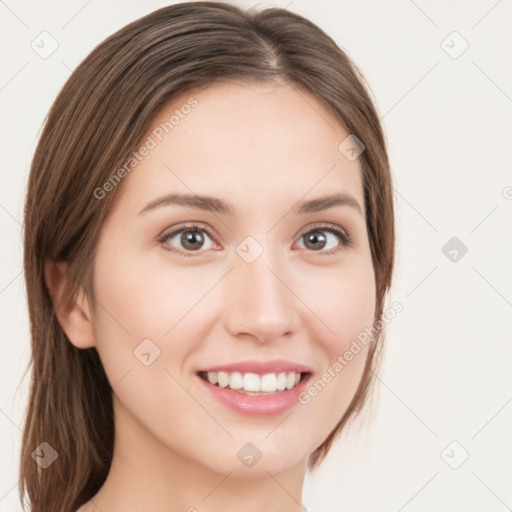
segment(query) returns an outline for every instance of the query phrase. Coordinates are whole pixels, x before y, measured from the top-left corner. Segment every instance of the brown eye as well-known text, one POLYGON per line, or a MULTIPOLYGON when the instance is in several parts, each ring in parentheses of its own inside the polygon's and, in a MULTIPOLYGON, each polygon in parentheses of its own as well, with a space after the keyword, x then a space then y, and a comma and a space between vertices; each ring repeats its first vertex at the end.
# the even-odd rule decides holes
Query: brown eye
POLYGON ((303 235, 305 242, 306 247, 314 250, 318 250, 324 248, 327 242, 327 238, 322 231, 311 231, 304 235, 303 235))
POLYGON ((211 238, 212 238, 206 230, 196 225, 191 226, 186 226, 169 234, 163 235, 158 241, 166 246, 170 250, 181 253, 185 256, 193 256, 190 253, 194 252, 201 253, 201 249, 207 250, 212 248, 211 238), (208 245, 208 240, 210 241, 208 245))
POLYGON ((351 245, 352 241, 346 233, 339 228, 333 225, 329 225, 327 226, 319 226, 312 229, 303 234, 300 240, 303 240, 304 247, 313 251, 328 255, 333 254, 344 247, 347 247, 351 245))
POLYGON ((205 239, 203 235, 200 231, 196 230, 184 230, 181 235, 180 242, 185 249, 190 250, 195 250, 200 249, 203 244, 205 239))

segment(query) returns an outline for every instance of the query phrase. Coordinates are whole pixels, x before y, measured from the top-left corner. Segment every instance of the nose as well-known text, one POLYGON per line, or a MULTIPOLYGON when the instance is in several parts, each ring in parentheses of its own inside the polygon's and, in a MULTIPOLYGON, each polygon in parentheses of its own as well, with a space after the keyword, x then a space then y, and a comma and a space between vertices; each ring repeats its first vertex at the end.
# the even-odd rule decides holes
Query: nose
POLYGON ((249 263, 236 256, 233 270, 226 276, 225 291, 225 302, 226 306, 224 314, 225 327, 233 337, 252 339, 260 343, 269 343, 274 341, 287 339, 298 330, 299 318, 296 308, 298 300, 287 281, 283 264, 266 257, 266 250, 255 261, 249 263))

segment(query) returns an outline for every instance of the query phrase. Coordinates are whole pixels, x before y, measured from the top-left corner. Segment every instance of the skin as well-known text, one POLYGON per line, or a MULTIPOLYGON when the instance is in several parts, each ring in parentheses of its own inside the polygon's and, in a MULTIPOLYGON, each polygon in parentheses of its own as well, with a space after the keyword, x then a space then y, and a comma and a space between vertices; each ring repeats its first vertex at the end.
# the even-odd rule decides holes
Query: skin
MULTIPOLYGON (((349 347, 358 334, 372 324, 375 311, 375 282, 364 212, 364 198, 360 163, 346 159, 337 146, 349 135, 329 111, 306 92, 288 86, 225 83, 186 93, 162 108, 148 134, 192 96, 199 104, 125 177, 115 192, 115 200, 102 228, 94 264, 94 302, 90 303, 82 291, 72 307, 58 307, 58 317, 71 342, 79 348, 96 347, 114 392, 116 440, 111 470, 103 487, 79 512, 179 511, 299 511, 307 459, 336 426, 351 401, 361 377, 367 353, 365 347, 306 406, 298 403, 282 414, 256 418, 241 415, 212 398, 195 374, 200 368, 250 359, 284 359, 309 366, 317 380, 349 347), (138 214, 148 203, 170 192, 205 194, 231 202, 238 213, 232 216, 172 205, 138 214), (362 211, 346 205, 303 215, 293 213, 298 202, 342 191, 354 197, 362 211), (159 243, 156 238, 165 231, 170 234, 192 220, 210 231, 190 258, 179 254, 186 251, 178 236, 159 243), (346 248, 337 236, 325 231, 325 248, 312 249, 304 235, 317 224, 333 223, 349 233, 353 244, 346 248), (250 265, 235 252, 237 247, 248 235, 257 240, 264 252, 250 265), (132 352, 147 337, 159 348, 160 356, 149 366, 142 365, 132 352), (239 449, 249 441, 263 454, 258 463, 247 469, 236 456, 239 449)), ((48 280, 56 296, 68 285, 64 265, 47 266, 48 280)))

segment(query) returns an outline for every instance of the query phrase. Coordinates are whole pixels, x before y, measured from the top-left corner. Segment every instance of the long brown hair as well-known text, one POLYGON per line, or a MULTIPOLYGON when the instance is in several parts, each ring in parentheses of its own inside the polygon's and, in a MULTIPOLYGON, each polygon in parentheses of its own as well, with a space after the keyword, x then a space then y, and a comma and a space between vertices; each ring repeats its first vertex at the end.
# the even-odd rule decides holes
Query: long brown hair
MULTIPOLYGON (((33 512, 73 512, 95 495, 107 477, 113 455, 114 425, 111 388, 95 348, 77 349, 67 338, 56 317, 44 275, 45 262, 52 260, 67 262, 75 285, 69 296, 75 296, 80 286, 93 297, 91 273, 97 240, 115 191, 97 201, 93 191, 102 186, 134 151, 162 105, 185 91, 223 81, 272 83, 282 81, 311 94, 330 109, 345 129, 363 142, 366 148, 358 158, 362 169, 367 224, 376 284, 376 320, 381 317, 385 297, 391 283, 394 255, 394 221, 391 177, 382 129, 361 73, 334 41, 313 23, 294 13, 278 8, 245 11, 232 5, 214 2, 188 2, 164 7, 127 25, 97 46, 74 71, 52 105, 33 158, 27 190, 24 225, 24 261, 31 334, 31 380, 29 401, 22 443, 19 493, 24 508, 27 500, 33 512), (48 469, 41 469, 31 454, 44 441, 56 450, 58 458, 48 469)), ((309 469, 315 468, 326 455, 335 437, 364 404, 380 359, 381 334, 370 347, 365 370, 353 400, 335 429, 309 458, 309 469)))

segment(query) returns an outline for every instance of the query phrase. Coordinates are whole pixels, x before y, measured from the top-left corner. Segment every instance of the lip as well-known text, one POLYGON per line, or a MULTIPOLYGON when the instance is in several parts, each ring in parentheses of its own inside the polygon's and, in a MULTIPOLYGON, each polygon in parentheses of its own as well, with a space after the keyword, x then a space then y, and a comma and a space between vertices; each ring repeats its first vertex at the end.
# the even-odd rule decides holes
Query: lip
POLYGON ((213 366, 199 370, 201 372, 217 372, 221 371, 228 372, 253 373, 260 375, 264 375, 270 373, 290 372, 294 371, 300 373, 311 373, 312 371, 309 367, 286 360, 275 360, 271 361, 244 361, 222 365, 213 366))
MULTIPOLYGON (((209 382, 196 374, 196 377, 213 397, 224 406, 240 414, 250 416, 270 416, 282 413, 290 409, 299 403, 299 395, 304 391, 313 374, 309 373, 302 377, 298 385, 293 388, 266 395, 250 395, 226 388, 222 388, 209 382)), ((268 371, 268 365, 266 368, 267 373, 274 373, 268 371)))

